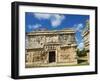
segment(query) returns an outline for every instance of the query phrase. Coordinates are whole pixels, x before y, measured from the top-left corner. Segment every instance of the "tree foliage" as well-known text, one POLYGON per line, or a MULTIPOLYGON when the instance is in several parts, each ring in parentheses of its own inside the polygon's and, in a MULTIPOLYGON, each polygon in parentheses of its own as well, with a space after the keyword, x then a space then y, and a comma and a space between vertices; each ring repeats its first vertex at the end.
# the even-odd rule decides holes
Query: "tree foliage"
POLYGON ((80 57, 87 56, 87 51, 85 49, 85 48, 81 50, 79 49, 77 49, 77 56, 80 57))

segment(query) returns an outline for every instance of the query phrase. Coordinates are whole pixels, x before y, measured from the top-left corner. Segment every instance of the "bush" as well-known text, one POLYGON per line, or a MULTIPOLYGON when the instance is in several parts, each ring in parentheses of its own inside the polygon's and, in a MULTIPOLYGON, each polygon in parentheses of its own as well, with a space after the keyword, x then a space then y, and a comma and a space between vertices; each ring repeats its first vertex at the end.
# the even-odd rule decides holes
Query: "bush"
POLYGON ((77 56, 80 57, 87 56, 87 51, 84 49, 80 51, 81 50, 77 49, 77 56))

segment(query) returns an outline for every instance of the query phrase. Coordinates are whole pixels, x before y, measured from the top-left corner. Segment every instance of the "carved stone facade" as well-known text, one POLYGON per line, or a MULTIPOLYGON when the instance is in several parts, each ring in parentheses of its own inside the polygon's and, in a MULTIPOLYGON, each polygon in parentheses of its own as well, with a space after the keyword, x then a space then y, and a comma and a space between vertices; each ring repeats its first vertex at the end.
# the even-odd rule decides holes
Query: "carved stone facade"
POLYGON ((89 25, 90 27, 89 22, 89 20, 86 21, 86 26, 84 30, 83 31, 83 35, 84 47, 87 53, 87 61, 89 64, 89 52, 90 46, 89 41, 90 43, 89 39, 90 41, 90 34, 89 27, 90 29, 89 25))
POLYGON ((25 58, 26 67, 44 66, 49 66, 49 64, 53 64, 56 65, 60 64, 61 65, 63 64, 68 65, 73 64, 77 64, 77 61, 76 56, 77 58, 76 51, 76 47, 77 47, 75 38, 75 34, 74 30, 68 29, 66 30, 59 30, 55 31, 57 30, 49 31, 34 31, 26 34, 26 48, 25 52, 26 52, 25 56, 26 60, 25 58))

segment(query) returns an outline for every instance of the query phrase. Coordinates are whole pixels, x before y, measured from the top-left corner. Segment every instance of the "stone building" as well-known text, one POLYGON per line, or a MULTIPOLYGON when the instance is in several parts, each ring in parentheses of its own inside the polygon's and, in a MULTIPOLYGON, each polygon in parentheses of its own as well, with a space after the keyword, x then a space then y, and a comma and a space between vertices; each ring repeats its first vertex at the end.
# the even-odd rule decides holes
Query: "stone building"
POLYGON ((25 57, 26 58, 25 61, 26 67, 44 66, 48 66, 52 65, 50 66, 64 65, 77 64, 77 61, 76 56, 77 58, 76 51, 77 46, 76 44, 75 35, 75 31, 71 29, 67 29, 63 30, 59 30, 47 31, 49 30, 45 31, 36 31, 30 32, 26 34, 26 42, 27 46, 26 44, 25 54, 26 52, 25 57))
POLYGON ((86 25, 83 31, 83 37, 84 47, 87 53, 87 60, 89 64, 89 51, 90 43, 89 45, 90 37, 89 25, 90 27, 89 22, 89 20, 87 20, 86 23, 86 25))

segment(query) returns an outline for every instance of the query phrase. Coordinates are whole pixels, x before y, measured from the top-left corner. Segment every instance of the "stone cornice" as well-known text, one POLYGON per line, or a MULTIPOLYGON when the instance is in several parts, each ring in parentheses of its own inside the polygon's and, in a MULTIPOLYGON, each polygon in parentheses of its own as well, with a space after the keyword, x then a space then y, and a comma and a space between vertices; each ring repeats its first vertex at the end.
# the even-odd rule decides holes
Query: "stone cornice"
POLYGON ((66 30, 58 30, 46 31, 35 31, 27 33, 27 35, 51 35, 64 34, 74 34, 76 32, 74 30, 70 29, 66 30))

